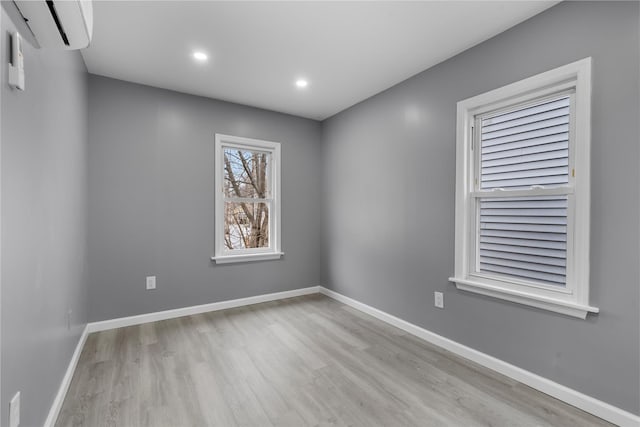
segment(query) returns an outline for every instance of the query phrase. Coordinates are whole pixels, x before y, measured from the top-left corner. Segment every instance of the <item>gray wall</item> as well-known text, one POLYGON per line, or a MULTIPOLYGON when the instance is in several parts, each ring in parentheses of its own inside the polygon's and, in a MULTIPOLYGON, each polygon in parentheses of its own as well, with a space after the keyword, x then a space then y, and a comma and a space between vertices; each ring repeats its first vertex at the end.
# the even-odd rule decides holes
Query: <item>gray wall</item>
POLYGON ((320 227, 320 122, 96 76, 90 76, 89 133, 89 271, 91 320, 100 320, 319 285, 320 227), (220 133, 282 142, 282 246, 285 256, 280 260, 216 266, 211 260, 214 244, 214 133, 220 133), (157 290, 145 291, 145 278, 149 275, 157 275, 157 290))
POLYGON ((639 11, 637 2, 617 3, 565 2, 508 31, 331 118, 323 124, 324 246, 322 281, 330 288, 442 335, 634 413, 640 413, 639 298, 639 127, 639 11), (460 291, 446 280, 454 272, 455 102, 588 56, 593 56, 593 97, 591 269, 591 302, 601 309, 601 314, 581 320, 460 291), (445 310, 433 307, 433 291, 445 292, 445 310))
MULTIPOLYGON (((42 425, 87 318, 98 320, 281 291, 320 283, 445 336, 630 411, 640 413, 639 239, 639 87, 638 4, 571 3, 562 4, 323 123, 95 76, 88 78, 79 53, 26 49, 27 92, 13 92, 6 86, 6 67, 2 67, 1 196, 2 200, 1 409, 6 416, 11 395, 22 390, 22 426, 42 425), (602 312, 584 321, 462 292, 446 281, 453 271, 453 222, 455 167, 455 102, 586 56, 594 57, 592 256, 592 301, 602 312), (279 141, 283 143, 283 250, 287 253, 282 260, 222 266, 213 264, 213 139, 215 132, 279 141), (432 307, 434 290, 445 291, 445 310, 432 307), (158 275, 158 290, 144 290, 146 275, 158 275), (73 309, 71 331, 66 328, 67 309, 73 309), (325 228, 322 248, 320 223, 325 228)), ((7 30, 13 27, 2 10, 2 58, 6 58, 7 30)))
POLYGON ((22 92, 11 90, 7 85, 8 31, 15 28, 2 8, 1 27, 2 82, 1 87, 1 198, 2 256, 1 359, 2 381, 1 386, 2 426, 8 425, 8 403, 16 391, 21 391, 21 426, 39 426, 44 422, 87 319, 87 295, 85 254, 86 244, 86 175, 88 89, 86 68, 78 52, 36 50, 25 44, 26 91, 22 92), (67 329, 66 312, 72 309, 71 330, 67 329))

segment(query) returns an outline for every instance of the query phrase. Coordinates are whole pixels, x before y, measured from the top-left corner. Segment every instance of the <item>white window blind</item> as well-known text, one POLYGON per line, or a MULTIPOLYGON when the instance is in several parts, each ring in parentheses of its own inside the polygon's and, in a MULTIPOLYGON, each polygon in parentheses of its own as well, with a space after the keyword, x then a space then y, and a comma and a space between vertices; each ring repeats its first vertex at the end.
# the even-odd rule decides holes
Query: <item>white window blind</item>
POLYGON ((479 259, 481 271, 513 276, 546 284, 564 286, 566 282, 567 200, 566 196, 540 196, 536 197, 502 198, 490 198, 480 199, 479 259))
POLYGON ((525 188, 535 185, 558 185, 567 184, 568 180, 570 101, 568 96, 547 101, 542 103, 482 119, 481 128, 481 189, 503 188, 508 189, 525 188))
MULTIPOLYGON (((514 190, 567 185, 569 181, 569 136, 571 98, 565 95, 480 118, 480 190, 514 190)), ((566 286, 567 248, 567 196, 551 196, 540 195, 533 197, 519 197, 479 198, 479 224, 478 251, 479 271, 511 276, 547 285, 566 286)))

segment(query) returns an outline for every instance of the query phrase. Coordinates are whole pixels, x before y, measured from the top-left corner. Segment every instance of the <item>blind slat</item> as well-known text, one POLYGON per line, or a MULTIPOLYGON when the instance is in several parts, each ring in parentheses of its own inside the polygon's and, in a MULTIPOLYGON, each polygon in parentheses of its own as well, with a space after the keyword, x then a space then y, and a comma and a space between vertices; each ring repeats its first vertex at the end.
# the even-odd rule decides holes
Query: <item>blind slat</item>
POLYGON ((483 199, 482 206, 484 208, 489 208, 493 209, 498 208, 513 208, 526 209, 530 208, 534 209, 545 208, 562 208, 566 206, 564 198, 557 199, 539 198, 528 198, 525 200, 521 198, 516 200, 509 198, 497 198, 493 199, 483 199))
POLYGON ((487 216, 481 215, 480 220, 484 223, 519 224, 553 225, 566 225, 566 217, 526 216, 487 216))
POLYGON ((532 255, 513 252, 505 252, 486 250, 481 249, 480 252, 481 260, 488 262, 488 258, 495 259, 520 262, 526 265, 531 269, 533 264, 542 270, 539 271, 548 271, 552 268, 560 267, 565 269, 566 265, 566 261, 564 258, 541 256, 532 255))
POLYGON ((533 224, 521 223, 498 223, 500 222, 491 223, 485 222, 480 224, 481 229, 502 230, 535 232, 548 233, 566 233, 566 225, 533 224))
POLYGON ((494 243, 509 246, 519 246, 531 248, 540 248, 560 250, 566 250, 566 243, 563 239, 565 235, 543 236, 546 238, 544 239, 514 238, 507 238, 499 236, 495 236, 489 233, 481 234, 480 243, 490 244, 494 243), (558 240, 553 240, 552 237, 559 237, 558 240))
POLYGON ((542 128, 541 128, 521 133, 500 137, 485 140, 483 137, 481 147, 486 148, 498 145, 520 141, 525 141, 537 138, 560 134, 567 134, 569 130, 569 126, 566 124, 542 128))
POLYGON ((544 248, 525 246, 518 246, 506 245, 487 243, 481 240, 480 249, 482 250, 507 253, 526 255, 532 255, 551 258, 559 258, 563 260, 563 264, 566 257, 566 250, 544 248))
POLYGON ((518 110, 500 114, 487 118, 483 119, 482 124, 486 126, 531 115, 538 114, 538 113, 564 107, 569 106, 569 97, 563 97, 551 101, 538 104, 525 108, 518 109, 518 110))
POLYGON ((560 134, 522 141, 491 147, 482 148, 482 160, 490 160, 498 158, 510 157, 529 154, 540 153, 547 151, 553 151, 563 149, 568 149, 568 133, 560 134))
POLYGON ((481 270, 490 272, 501 273, 507 276, 512 276, 529 279, 547 284, 562 286, 564 286, 566 281, 566 276, 563 274, 553 274, 544 272, 521 269, 496 265, 485 263, 481 263, 481 270))
POLYGON ((482 167, 481 171, 483 175, 487 175, 508 172, 512 172, 525 170, 536 171, 540 169, 547 169, 557 167, 568 167, 568 157, 564 157, 540 161, 526 162, 524 161, 508 165, 504 165, 489 167, 482 167))
POLYGON ((482 181, 507 180, 525 178, 537 178, 547 176, 564 175, 568 173, 568 166, 562 166, 560 167, 550 167, 540 170, 527 170, 529 169, 500 173, 482 173, 482 181))
POLYGON ((482 182, 482 187, 486 189, 497 188, 528 188, 534 185, 556 185, 565 184, 568 182, 568 178, 566 174, 561 175, 534 177, 529 177, 517 179, 503 179, 499 180, 482 182))
POLYGON ((532 123, 556 117, 565 116, 569 114, 569 107, 565 106, 522 117, 510 120, 506 120, 495 124, 487 125, 483 125, 482 128, 483 132, 490 132, 515 127, 520 125, 532 123))
POLYGON ((522 124, 518 126, 511 127, 486 133, 483 127, 482 137, 483 141, 491 141, 501 137, 505 137, 513 135, 516 135, 538 131, 549 128, 555 128, 561 125, 568 125, 569 121, 569 117, 565 115, 564 116, 556 117, 531 123, 522 124))
POLYGON ((504 258, 504 256, 497 257, 483 256, 481 254, 481 263, 490 264, 498 266, 515 268, 521 270, 527 270, 558 275, 566 275, 566 268, 562 266, 558 266, 528 261, 520 261, 504 258))
POLYGON ((524 209, 516 208, 481 208, 481 216, 512 216, 535 217, 566 217, 567 213, 566 209, 545 208, 541 207, 537 209, 529 207, 524 209))
POLYGON ((549 160, 564 158, 568 158, 568 149, 560 149, 558 150, 554 150, 538 151, 531 154, 526 153, 526 154, 521 153, 522 150, 517 150, 517 152, 511 153, 513 155, 506 157, 502 157, 494 159, 482 159, 481 164, 482 168, 515 164, 549 160))

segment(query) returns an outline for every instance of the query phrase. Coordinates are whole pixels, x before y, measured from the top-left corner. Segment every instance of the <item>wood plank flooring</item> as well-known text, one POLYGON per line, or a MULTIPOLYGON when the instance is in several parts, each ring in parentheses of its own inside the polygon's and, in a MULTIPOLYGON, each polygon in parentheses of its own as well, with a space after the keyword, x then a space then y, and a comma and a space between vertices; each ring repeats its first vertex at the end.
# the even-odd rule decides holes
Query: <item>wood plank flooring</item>
POLYGON ((369 316, 321 295, 312 295, 95 333, 88 337, 56 426, 184 427, 207 426, 588 426, 602 426, 610 424, 494 372, 440 349, 369 316))

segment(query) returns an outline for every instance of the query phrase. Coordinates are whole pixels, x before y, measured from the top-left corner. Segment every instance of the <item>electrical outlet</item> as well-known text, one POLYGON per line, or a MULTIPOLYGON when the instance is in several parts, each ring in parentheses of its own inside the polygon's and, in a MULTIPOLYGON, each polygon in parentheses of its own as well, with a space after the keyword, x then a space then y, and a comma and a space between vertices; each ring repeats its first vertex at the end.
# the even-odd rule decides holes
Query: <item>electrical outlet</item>
POLYGON ((156 289, 156 276, 147 276, 146 279, 146 288, 147 290, 156 289))
POLYGON ((20 399, 21 395, 18 391, 11 400, 10 402, 9 425, 9 427, 18 427, 20 423, 20 399))
POLYGON ((441 292, 434 292, 434 303, 435 307, 440 308, 444 308, 444 300, 443 293, 441 292))

